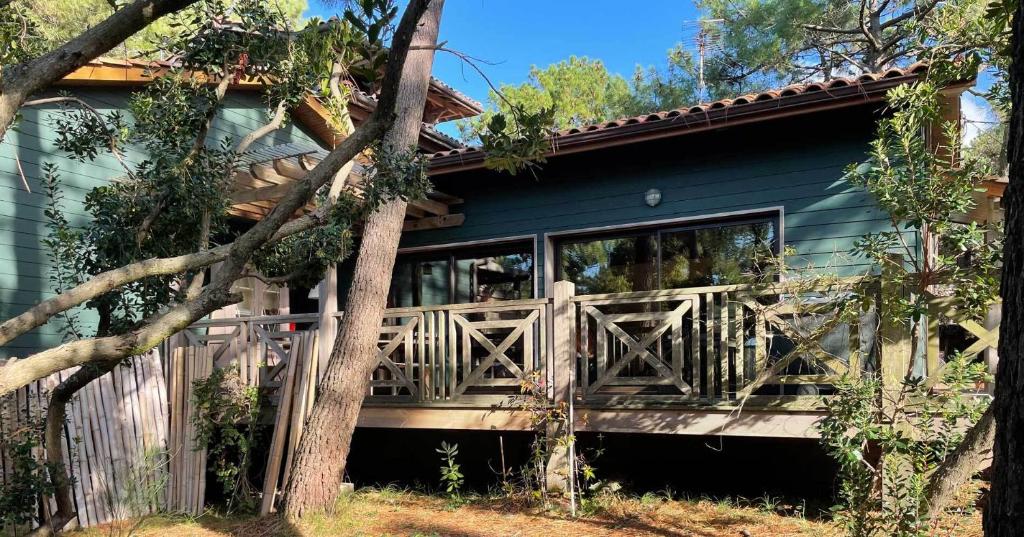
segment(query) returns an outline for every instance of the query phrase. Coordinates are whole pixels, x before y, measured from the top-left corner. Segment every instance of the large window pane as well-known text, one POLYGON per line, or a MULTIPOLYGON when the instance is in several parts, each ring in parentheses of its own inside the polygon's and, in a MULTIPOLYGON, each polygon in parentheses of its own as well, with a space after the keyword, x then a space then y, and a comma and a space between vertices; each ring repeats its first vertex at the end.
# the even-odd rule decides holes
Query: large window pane
POLYGON ((717 226, 675 231, 667 231, 660 234, 662 252, 661 263, 661 287, 666 289, 706 285, 722 285, 748 281, 751 275, 758 273, 765 267, 774 250, 775 231, 773 222, 755 222, 741 224, 717 226))
POLYGON ((515 300, 533 298, 533 252, 520 251, 520 252, 464 254, 456 259, 456 298, 458 302, 485 302, 505 300, 515 300))
POLYGON ((558 278, 575 282, 577 294, 614 293, 748 282, 751 275, 763 271, 777 248, 776 219, 766 218, 762 220, 735 222, 638 232, 626 230, 621 235, 566 239, 558 244, 558 278))
POLYGON ((533 244, 529 242, 497 245, 399 256, 395 265, 388 307, 425 306, 533 298, 533 281, 534 267, 533 244))
POLYGON ((635 235, 637 236, 566 242, 561 244, 559 250, 560 278, 575 282, 577 294, 592 294, 625 292, 657 289, 657 276, 656 271, 657 247, 654 234, 635 235))
POLYGON ((394 268, 391 290, 389 298, 389 307, 404 307, 441 305, 450 303, 451 288, 450 271, 450 263, 448 259, 399 259, 394 268))

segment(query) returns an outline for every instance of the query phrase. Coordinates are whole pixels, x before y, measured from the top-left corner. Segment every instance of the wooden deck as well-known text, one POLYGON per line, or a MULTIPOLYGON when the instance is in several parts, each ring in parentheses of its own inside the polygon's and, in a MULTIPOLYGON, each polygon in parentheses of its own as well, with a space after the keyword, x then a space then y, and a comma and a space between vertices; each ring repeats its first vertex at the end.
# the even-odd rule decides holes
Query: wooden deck
MULTIPOLYGON (((870 305, 839 320, 835 311, 856 281, 838 281, 818 288, 723 286, 573 297, 572 283, 556 282, 552 298, 501 302, 390 309, 384 315, 378 343, 378 366, 372 376, 359 423, 363 427, 501 430, 529 430, 530 416, 521 406, 521 386, 538 382, 551 404, 573 403, 576 427, 580 431, 812 438, 835 381, 843 374, 855 375, 876 362, 905 372, 908 329, 870 305)), ((323 371, 334 339, 324 336, 325 314, 304 314, 202 321, 170 340, 167 356, 174 356, 173 347, 206 347, 216 367, 237 367, 243 383, 268 389, 273 403, 299 389, 308 394, 323 371), (299 356, 304 367, 288 367, 299 356)), ((923 371, 933 379, 941 369, 938 321, 956 317, 944 299, 936 299, 923 371)), ((997 328, 963 320, 959 325, 975 338, 968 353, 995 352, 997 328)), ((336 327, 340 313, 332 313, 328 324, 336 327)))

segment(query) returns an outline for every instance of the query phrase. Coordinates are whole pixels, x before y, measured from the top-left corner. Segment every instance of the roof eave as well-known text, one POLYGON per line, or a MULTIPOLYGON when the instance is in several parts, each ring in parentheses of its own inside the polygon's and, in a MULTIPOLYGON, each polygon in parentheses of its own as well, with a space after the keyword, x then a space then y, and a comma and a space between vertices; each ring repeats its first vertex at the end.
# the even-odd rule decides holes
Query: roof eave
MULTIPOLYGON (((726 105, 697 112, 681 113, 653 121, 638 121, 604 129, 599 125, 586 128, 578 132, 556 135, 551 138, 551 147, 544 157, 552 157, 666 138, 727 127, 748 124, 882 101, 889 89, 918 79, 921 73, 916 71, 903 75, 858 82, 845 86, 809 91, 762 101, 726 105)), ((430 160, 429 173, 434 176, 483 168, 486 154, 479 150, 465 150, 446 155, 437 155, 430 160)), ((958 94, 971 85, 974 80, 965 80, 947 86, 944 91, 958 94)))

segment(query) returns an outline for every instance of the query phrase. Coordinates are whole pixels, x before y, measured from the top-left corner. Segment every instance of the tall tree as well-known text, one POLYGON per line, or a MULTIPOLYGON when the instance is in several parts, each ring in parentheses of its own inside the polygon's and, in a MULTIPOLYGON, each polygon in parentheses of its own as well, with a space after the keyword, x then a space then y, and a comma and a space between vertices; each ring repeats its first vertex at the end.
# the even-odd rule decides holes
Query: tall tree
MULTIPOLYGON (((302 437, 296 450, 290 479, 285 492, 285 513, 291 517, 300 517, 304 514, 329 509, 339 494, 352 436, 364 396, 367 391, 372 372, 377 366, 377 341, 407 205, 406 199, 397 198, 376 209, 365 222, 357 260, 338 336, 302 437)), ((394 155, 414 154, 421 125, 419 112, 425 103, 444 0, 414 0, 405 14, 423 12, 411 41, 410 52, 397 89, 396 106, 402 112, 384 137, 383 148, 394 155)))
MULTIPOLYGON (((700 5, 708 31, 717 45, 716 52, 709 57, 708 68, 718 79, 736 82, 752 78, 770 86, 821 78, 826 79, 858 73, 875 72, 923 58, 924 54, 938 52, 946 57, 959 53, 957 46, 938 51, 929 40, 929 28, 954 12, 971 6, 975 18, 982 16, 985 2, 965 1, 940 2, 936 0, 860 0, 853 2, 842 0, 743 0, 738 3, 731 0, 701 0, 700 5)), ((969 26, 970 18, 964 18, 964 25, 969 26)))
POLYGON ((1024 325, 1024 3, 1012 0, 996 4, 1006 15, 1012 14, 1010 51, 1013 59, 1009 69, 1009 85, 1011 101, 1007 150, 1009 169, 1009 183, 1003 198, 1005 235, 1001 286, 1002 320, 999 337, 995 395, 992 405, 995 419, 995 438, 991 490, 984 513, 985 535, 991 537, 1018 535, 1024 526, 1024 334, 1021 329, 1024 325))
POLYGON ((496 114, 512 115, 514 106, 527 113, 537 113, 543 110, 553 110, 553 128, 562 129, 594 123, 623 115, 625 107, 629 105, 630 97, 629 85, 623 77, 609 72, 603 62, 585 57, 570 56, 570 58, 543 68, 532 66, 527 81, 517 85, 505 84, 491 90, 488 99, 491 108, 479 117, 459 122, 463 137, 469 140, 480 135, 496 114))

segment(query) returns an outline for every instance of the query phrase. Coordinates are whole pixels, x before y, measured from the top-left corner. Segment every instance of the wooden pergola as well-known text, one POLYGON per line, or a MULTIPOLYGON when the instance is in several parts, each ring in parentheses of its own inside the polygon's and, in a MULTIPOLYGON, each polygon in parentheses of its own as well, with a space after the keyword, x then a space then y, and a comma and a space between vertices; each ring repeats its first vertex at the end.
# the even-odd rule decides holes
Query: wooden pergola
MULTIPOLYGON (((289 143, 253 150, 242 155, 234 180, 234 186, 231 198, 230 214, 249 220, 258 220, 265 216, 287 192, 295 182, 303 179, 328 153, 318 146, 306 143, 289 143)), ((464 220, 464 214, 452 212, 451 207, 463 203, 463 199, 433 190, 426 199, 411 201, 407 209, 404 231, 412 231, 460 226, 464 220)), ((358 197, 362 196, 363 190, 362 185, 365 169, 361 164, 356 163, 345 186, 358 197)), ((302 210, 307 213, 315 207, 311 204, 302 210)))

